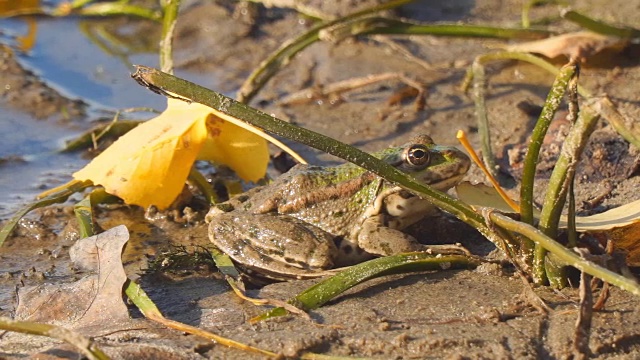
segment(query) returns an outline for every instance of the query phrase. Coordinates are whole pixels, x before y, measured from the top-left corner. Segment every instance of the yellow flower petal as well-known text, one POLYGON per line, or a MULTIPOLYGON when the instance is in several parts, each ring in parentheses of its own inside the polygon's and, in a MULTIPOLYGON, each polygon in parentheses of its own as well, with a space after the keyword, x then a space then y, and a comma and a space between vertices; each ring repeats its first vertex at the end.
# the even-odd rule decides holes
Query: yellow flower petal
POLYGON ((77 180, 91 180, 94 184, 104 186, 107 192, 121 197, 126 203, 144 206, 155 205, 162 209, 168 207, 181 191, 191 168, 206 138, 205 118, 208 114, 197 114, 183 106, 173 106, 183 102, 169 100, 167 109, 157 117, 146 122, 135 128, 120 138, 84 168, 72 175, 77 180))
POLYGON ((119 196, 127 203, 143 206, 155 205, 161 209, 167 208, 181 192, 194 161, 199 158, 230 166, 243 180, 256 181, 264 176, 269 158, 266 141, 259 136, 234 124, 212 115, 213 109, 197 103, 188 103, 174 99, 168 99, 167 109, 160 115, 138 126, 123 136, 81 170, 73 174, 74 179, 82 181, 89 180, 95 184, 104 186, 107 192, 119 196))
POLYGON ((203 148, 197 159, 212 161, 219 164, 224 164, 228 166, 238 174, 243 180, 255 182, 264 177, 269 159, 269 155, 266 141, 261 137, 238 126, 230 122, 223 120, 212 114, 206 120, 208 135, 203 148))

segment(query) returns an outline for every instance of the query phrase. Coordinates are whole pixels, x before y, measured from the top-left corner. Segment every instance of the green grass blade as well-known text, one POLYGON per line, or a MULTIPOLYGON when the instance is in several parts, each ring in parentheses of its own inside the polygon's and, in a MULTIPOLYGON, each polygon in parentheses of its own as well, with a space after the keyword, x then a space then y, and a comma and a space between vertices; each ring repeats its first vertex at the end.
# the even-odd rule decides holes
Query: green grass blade
POLYGON ((70 186, 46 197, 35 201, 16 212, 0 230, 0 246, 2 246, 5 241, 10 235, 17 224, 18 224, 19 220, 32 210, 57 203, 61 203, 67 200, 69 196, 86 188, 92 185, 91 181, 79 182, 70 182, 70 186))
POLYGON ((547 97, 542 111, 537 121, 532 134, 531 139, 524 162, 520 197, 521 215, 522 221, 532 225, 534 218, 533 209, 533 186, 539 153, 545 136, 553 118, 560 105, 570 79, 575 73, 576 69, 575 65, 566 65, 556 77, 547 97))
POLYGON ((133 76, 139 83, 149 87, 154 91, 170 96, 176 96, 203 104, 232 117, 239 119, 271 133, 305 144, 353 163, 413 192, 427 198, 436 206, 456 216, 490 237, 491 233, 484 225, 484 219, 470 207, 460 201, 430 187, 420 183, 394 167, 360 150, 347 145, 321 134, 291 124, 264 113, 216 92, 149 67, 139 66, 133 76))
POLYGON ((79 224, 80 238, 84 238, 89 237, 95 235, 95 228, 93 218, 92 208, 91 195, 88 195, 74 206, 74 213, 79 224))
POLYGON ((319 40, 319 33, 323 30, 329 28, 338 24, 348 22, 356 18, 403 5, 413 0, 394 0, 380 5, 369 8, 363 10, 335 20, 320 23, 296 38, 286 42, 266 59, 251 73, 238 92, 236 96, 239 102, 247 103, 251 101, 258 91, 281 69, 289 63, 293 56, 315 42, 319 40))
MULTIPOLYGON (((345 291, 356 285, 373 278, 389 274, 431 270, 470 268, 476 267, 481 262, 477 258, 459 255, 435 255, 422 252, 408 253, 378 258, 353 266, 307 289, 287 302, 305 311, 316 309, 345 291)), ((277 308, 260 316, 257 320, 262 320, 284 312, 277 308)))
POLYGON ((561 14, 563 18, 575 23, 586 29, 600 34, 631 39, 640 39, 640 30, 628 27, 616 27, 594 19, 572 10, 564 10, 561 14))
POLYGON ((357 19, 347 25, 351 30, 352 35, 360 34, 415 35, 450 36, 461 37, 497 38, 508 39, 538 39, 547 37, 554 34, 552 32, 545 30, 526 29, 471 25, 461 24, 424 24, 403 20, 384 18, 367 18, 363 19, 357 19))
MULTIPOLYGON (((594 129, 599 116, 588 107, 584 107, 577 121, 571 128, 565 140, 558 159, 555 164, 547 189, 540 218, 539 227, 544 234, 552 238, 557 236, 558 226, 569 188, 575 174, 577 163, 590 135, 594 129)), ((534 261, 534 269, 539 269, 548 265, 544 259, 546 250, 542 246, 537 246, 534 261)), ((554 282, 554 286, 559 287, 563 287, 560 279, 557 276, 554 282)), ((541 269, 533 275, 541 276, 541 269)), ((543 275, 540 279, 544 279, 543 275)))
POLYGON ((484 68, 480 61, 476 60, 472 65, 473 77, 473 95, 475 107, 478 126, 478 130, 481 140, 482 155, 484 164, 486 167, 494 177, 497 175, 497 171, 495 159, 491 146, 490 131, 485 99, 486 79, 484 68))

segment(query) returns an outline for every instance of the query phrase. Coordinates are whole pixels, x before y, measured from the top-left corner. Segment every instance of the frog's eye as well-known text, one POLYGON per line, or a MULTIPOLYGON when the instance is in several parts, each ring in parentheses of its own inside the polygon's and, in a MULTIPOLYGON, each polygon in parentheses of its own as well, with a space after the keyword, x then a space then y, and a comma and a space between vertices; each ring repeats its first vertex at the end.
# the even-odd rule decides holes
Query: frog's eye
POLYGON ((430 161, 430 156, 429 149, 425 146, 421 144, 414 144, 405 150, 405 160, 411 165, 417 168, 423 168, 429 165, 430 161))

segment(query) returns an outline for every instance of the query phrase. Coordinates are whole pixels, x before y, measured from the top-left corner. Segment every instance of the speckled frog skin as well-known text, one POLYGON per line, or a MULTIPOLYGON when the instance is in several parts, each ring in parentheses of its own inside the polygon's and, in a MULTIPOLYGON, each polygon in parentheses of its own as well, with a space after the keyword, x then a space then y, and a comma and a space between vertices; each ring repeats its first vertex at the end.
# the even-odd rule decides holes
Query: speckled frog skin
MULTIPOLYGON (((345 164, 337 167, 326 167, 298 165, 269 185, 255 188, 226 202, 214 206, 207 215, 210 240, 244 269, 266 278, 280 280, 319 277, 331 268, 350 265, 378 256, 427 249, 401 230, 436 211, 430 203, 353 164, 345 164)), ((470 159, 457 148, 436 145, 429 136, 419 135, 406 144, 372 154, 422 182, 443 191, 457 184, 469 169, 470 159)))

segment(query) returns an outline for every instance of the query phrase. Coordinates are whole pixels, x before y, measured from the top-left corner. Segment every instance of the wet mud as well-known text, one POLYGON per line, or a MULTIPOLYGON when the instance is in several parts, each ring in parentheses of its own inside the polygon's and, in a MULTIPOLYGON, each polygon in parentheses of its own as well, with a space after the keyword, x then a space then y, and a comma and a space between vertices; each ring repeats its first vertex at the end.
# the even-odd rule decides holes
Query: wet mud
MULTIPOLYGON (((170 212, 145 217, 145 209, 118 206, 98 208, 96 218, 103 230, 125 224, 132 236, 122 255, 127 275, 138 280, 166 317, 197 326, 233 340, 295 358, 308 351, 327 355, 392 359, 510 359, 569 358, 573 356, 579 304, 578 289, 531 288, 508 266, 484 265, 474 270, 449 270, 382 277, 359 285, 310 314, 311 320, 295 315, 251 325, 248 320, 266 309, 238 299, 217 271, 204 267, 173 273, 147 272, 150 261, 180 245, 193 250, 208 243, 203 211, 187 219, 170 212), (536 305, 538 295, 550 307, 547 313, 536 305)), ((438 144, 457 145, 455 134, 458 129, 466 130, 476 148, 480 148, 472 98, 458 90, 462 78, 475 57, 505 44, 502 40, 450 38, 427 36, 377 36, 314 44, 298 55, 259 92, 252 105, 266 112, 369 151, 404 142, 415 134, 428 133, 438 144), (388 100, 406 87, 401 81, 387 81, 328 98, 283 105, 280 99, 301 90, 368 75, 397 72, 412 78, 427 87, 426 108, 417 111, 411 98, 390 105, 388 100)), ((308 29, 312 21, 291 10, 261 7, 248 13, 228 2, 188 2, 180 15, 176 36, 175 62, 178 75, 231 95, 260 62, 287 39, 308 29)), ((71 264, 69 250, 80 237, 70 203, 35 211, 21 222, 14 234, 0 250, 0 316, 14 316, 19 305, 19 288, 75 283, 87 275, 71 264)), ((487 103, 494 147, 507 174, 518 179, 519 148, 526 144, 535 120, 519 103, 543 104, 553 77, 530 65, 509 62, 490 65, 487 103)), ((586 215, 640 199, 639 153, 601 120, 588 147, 576 186, 577 210, 586 215)), ((264 358, 168 329, 146 320, 130 306, 130 318, 114 327, 92 329, 91 336, 111 358, 205 359, 264 358)), ((0 57, 0 79, 5 85, 0 93, 3 108, 69 128, 63 121, 87 118, 84 101, 65 97, 20 64, 20 59, 7 50, 0 57)), ((640 357, 640 299, 614 287, 604 310, 594 313, 588 357, 599 359, 631 359, 640 357)), ((609 54, 583 66, 581 84, 613 99, 626 119, 640 119, 640 65, 633 49, 609 54)), ((398 10, 399 15, 422 20, 513 26, 519 23, 520 1, 450 1, 443 3, 421 1, 398 10)), ((418 224, 410 230, 424 243, 462 243, 477 255, 497 257, 492 244, 451 216, 418 224)), ((20 358, 31 354, 51 359, 77 357, 76 349, 52 340, 13 333, 0 333, 0 358, 20 358)), ((617 24, 640 24, 640 13, 632 2, 579 1, 572 5, 578 10, 604 9, 595 16, 617 24)), ((250 296, 285 300, 317 282, 309 280, 276 283, 248 290, 250 296)), ((542 168, 536 180, 536 201, 541 201, 549 169, 557 155, 552 140, 543 151, 542 168)), ((313 164, 337 164, 340 160, 296 144, 290 144, 313 164)), ((14 157, 3 154, 0 172, 21 171, 19 153, 14 157)), ((324 3, 322 10, 339 8, 338 14, 352 11, 366 2, 338 2, 332 7, 324 3)), ((534 7, 531 18, 558 17, 555 7, 534 7)), ((555 21, 553 27, 560 32, 578 29, 569 22, 555 21)), ((485 179, 475 166, 465 179, 476 182, 485 179)), ((508 190, 515 198, 520 190, 515 185, 508 190)), ((145 29, 148 25, 130 24, 131 28, 145 29)), ((75 166, 87 160, 75 157, 75 166)))

